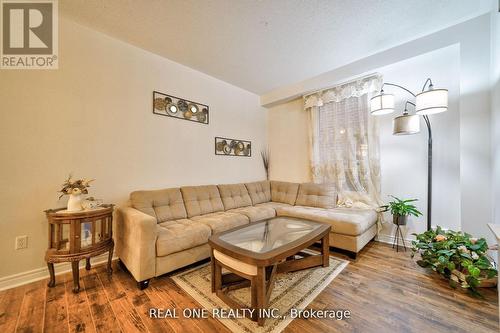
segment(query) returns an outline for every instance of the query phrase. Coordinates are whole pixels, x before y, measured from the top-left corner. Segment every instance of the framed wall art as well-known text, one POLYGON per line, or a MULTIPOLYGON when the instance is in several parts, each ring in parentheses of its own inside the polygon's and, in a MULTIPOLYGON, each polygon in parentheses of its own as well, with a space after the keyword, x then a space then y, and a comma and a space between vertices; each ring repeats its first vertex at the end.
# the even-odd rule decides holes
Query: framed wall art
POLYGON ((192 121, 204 124, 209 124, 209 106, 200 103, 154 91, 153 94, 153 113, 164 116, 186 120, 192 121))
POLYGON ((250 141, 235 139, 231 139, 220 137, 215 137, 215 155, 236 156, 251 157, 251 143, 250 141))

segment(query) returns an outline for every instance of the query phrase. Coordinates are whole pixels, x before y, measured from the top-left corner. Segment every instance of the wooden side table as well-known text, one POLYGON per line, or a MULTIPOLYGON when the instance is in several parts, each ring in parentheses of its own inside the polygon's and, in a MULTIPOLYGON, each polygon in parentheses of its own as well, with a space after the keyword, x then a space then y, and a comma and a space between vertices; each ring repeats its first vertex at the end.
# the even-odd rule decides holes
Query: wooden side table
POLYGON ((54 263, 65 262, 71 262, 73 278, 73 292, 77 293, 80 289, 79 280, 79 261, 86 258, 86 269, 90 271, 90 258, 109 251, 107 267, 108 273, 112 273, 111 263, 114 247, 114 242, 112 236, 112 216, 114 205, 103 205, 99 208, 73 212, 69 212, 63 208, 61 209, 51 209, 45 211, 48 221, 49 232, 48 233, 48 249, 45 256, 50 275, 48 286, 55 287, 55 278, 54 263))

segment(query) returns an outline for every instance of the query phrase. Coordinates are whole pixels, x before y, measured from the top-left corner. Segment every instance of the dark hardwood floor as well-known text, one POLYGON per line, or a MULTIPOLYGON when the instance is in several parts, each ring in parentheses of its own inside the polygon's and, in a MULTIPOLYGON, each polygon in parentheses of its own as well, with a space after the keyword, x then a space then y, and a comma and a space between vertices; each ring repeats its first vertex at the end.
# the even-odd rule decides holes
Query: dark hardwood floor
MULTIPOLYGON (((350 264, 308 307, 314 309, 345 309, 351 311, 351 319, 340 321, 325 319, 295 319, 284 332, 491 332, 499 332, 497 289, 483 289, 484 299, 475 298, 465 292, 449 288, 447 282, 417 266, 410 258, 409 252, 396 252, 388 245, 372 242, 350 264)), ((153 280, 149 288, 143 291, 138 290, 133 279, 128 273, 121 270, 115 261, 112 278, 106 274, 104 265, 96 266, 89 271, 81 270, 81 291, 78 295, 71 292, 71 273, 56 277, 56 288, 46 288, 47 279, 5 291, 0 292, 0 332, 172 332, 230 332, 216 319, 185 319, 155 320, 148 318, 148 309, 152 307, 171 308, 200 307, 193 299, 187 295, 167 276, 153 280)), ((335 256, 347 259, 344 255, 331 253, 335 256)))

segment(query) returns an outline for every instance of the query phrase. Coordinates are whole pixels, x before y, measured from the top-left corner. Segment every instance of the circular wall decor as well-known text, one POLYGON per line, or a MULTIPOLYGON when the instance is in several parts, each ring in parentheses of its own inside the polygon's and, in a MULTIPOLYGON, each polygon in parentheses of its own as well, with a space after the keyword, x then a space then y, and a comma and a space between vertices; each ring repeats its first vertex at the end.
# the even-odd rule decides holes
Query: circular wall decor
POLYGON ((251 142, 249 141, 237 139, 232 139, 221 137, 215 137, 215 155, 222 155, 252 157, 251 146, 251 142))
POLYGON ((234 147, 234 151, 235 155, 239 155, 243 152, 245 147, 243 143, 244 142, 239 141, 235 143, 234 147))
POLYGON ((154 101, 154 108, 157 110, 161 110, 161 111, 165 110, 165 108, 167 104, 164 99, 160 98, 155 98, 154 101))
POLYGON ((224 151, 224 147, 227 146, 227 143, 224 139, 223 141, 217 142, 216 145, 216 150, 220 152, 223 152, 224 151))
POLYGON ((199 122, 206 122, 207 116, 206 118, 206 114, 202 112, 198 112, 197 114, 196 112, 196 117, 199 122))
POLYGON ((197 113, 199 109, 197 105, 192 103, 190 105, 189 103, 188 110, 194 114, 196 114, 197 113))
MULTIPOLYGON (((161 93, 157 91, 153 91, 153 113, 164 116, 191 121, 208 125, 209 121, 209 106, 196 102, 174 96, 161 93)), ((220 154, 223 154, 222 150, 220 154)))
POLYGON ((182 112, 186 112, 188 110, 188 106, 187 102, 183 100, 179 100, 177 103, 178 109, 182 112))
POLYGON ((169 103, 166 108, 167 113, 173 116, 176 116, 178 112, 178 108, 175 104, 171 103, 169 103))

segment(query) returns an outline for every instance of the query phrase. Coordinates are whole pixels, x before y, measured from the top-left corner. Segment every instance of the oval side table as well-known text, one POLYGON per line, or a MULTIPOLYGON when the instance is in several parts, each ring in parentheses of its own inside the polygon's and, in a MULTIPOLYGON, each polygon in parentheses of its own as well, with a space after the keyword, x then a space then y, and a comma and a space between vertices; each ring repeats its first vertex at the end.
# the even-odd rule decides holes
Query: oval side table
POLYGON ((45 257, 50 275, 48 286, 55 287, 55 278, 54 263, 67 262, 71 262, 73 279, 73 292, 78 293, 80 289, 79 280, 79 261, 85 259, 87 271, 91 269, 90 258, 109 251, 107 266, 108 274, 112 273, 111 263, 114 247, 114 242, 112 236, 112 222, 114 205, 103 205, 95 209, 84 210, 75 212, 68 212, 65 208, 57 209, 50 209, 45 211, 48 221, 48 247, 45 257))

